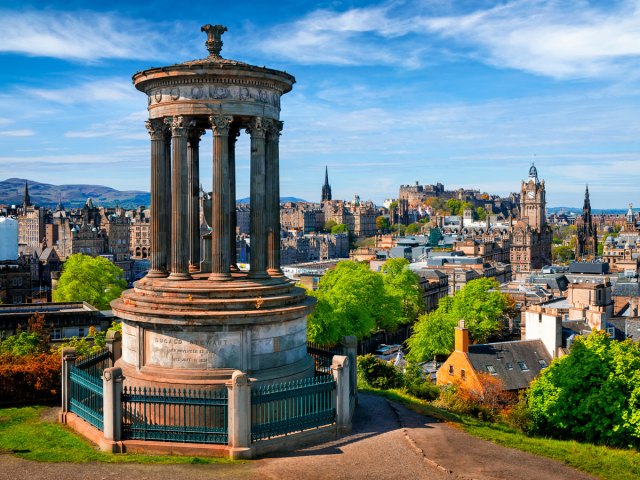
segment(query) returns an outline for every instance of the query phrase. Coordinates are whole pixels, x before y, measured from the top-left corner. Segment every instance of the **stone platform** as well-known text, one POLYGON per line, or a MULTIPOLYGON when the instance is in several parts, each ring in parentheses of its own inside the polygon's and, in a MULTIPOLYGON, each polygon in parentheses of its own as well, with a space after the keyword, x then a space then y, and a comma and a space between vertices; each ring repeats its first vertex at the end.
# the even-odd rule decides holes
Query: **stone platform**
POLYGON ((313 361, 306 353, 306 317, 314 307, 315 299, 306 296, 305 291, 284 277, 273 277, 262 280, 249 279, 246 273, 232 273, 232 280, 221 282, 208 280, 208 274, 194 274, 192 280, 178 282, 160 278, 145 278, 135 283, 134 288, 123 293, 122 297, 112 303, 113 312, 123 320, 122 343, 122 357, 118 365, 124 371, 126 385, 167 388, 218 388, 228 381, 235 370, 246 372, 260 384, 282 382, 313 375, 313 361))

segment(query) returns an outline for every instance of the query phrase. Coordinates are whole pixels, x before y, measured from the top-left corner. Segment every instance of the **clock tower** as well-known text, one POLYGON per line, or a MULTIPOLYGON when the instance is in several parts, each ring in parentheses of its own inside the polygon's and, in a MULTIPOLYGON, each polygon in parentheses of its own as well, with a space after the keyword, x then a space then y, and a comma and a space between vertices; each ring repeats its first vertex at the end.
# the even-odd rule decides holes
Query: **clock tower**
POLYGON ((551 252, 552 230, 546 222, 546 211, 545 182, 539 180, 536 167, 532 164, 529 170, 528 181, 522 181, 520 196, 520 217, 512 229, 512 239, 510 255, 510 259, 514 273, 522 273, 527 274, 533 270, 541 269, 545 265, 551 264, 551 252))
POLYGON ((532 230, 537 231, 541 231, 546 224, 546 216, 545 205, 546 205, 544 180, 539 181, 536 167, 532 164, 529 171, 528 181, 522 181, 520 201, 520 214, 521 220, 529 224, 532 230))

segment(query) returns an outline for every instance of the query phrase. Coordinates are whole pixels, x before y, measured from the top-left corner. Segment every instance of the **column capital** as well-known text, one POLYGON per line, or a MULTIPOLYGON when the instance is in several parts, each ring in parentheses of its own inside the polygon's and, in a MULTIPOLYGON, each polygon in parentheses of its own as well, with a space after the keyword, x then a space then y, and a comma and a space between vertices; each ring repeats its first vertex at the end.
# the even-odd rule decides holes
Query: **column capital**
POLYGON ((280 121, 272 120, 267 125, 267 132, 271 140, 277 140, 283 130, 284 122, 280 121))
POLYGON ((225 115, 210 115, 209 119, 214 135, 221 135, 225 136, 229 135, 230 126, 233 121, 233 116, 225 115))
POLYGON ((202 128, 197 128, 193 127, 188 129, 187 134, 188 145, 192 147, 198 146, 202 136, 206 134, 206 130, 202 128))
POLYGON ((171 130, 172 137, 185 136, 190 128, 195 126, 195 120, 189 118, 184 116, 176 116, 174 117, 169 117, 165 118, 165 122, 171 130))
POLYGON ((248 124, 246 128, 246 132, 255 138, 260 138, 264 139, 266 136, 266 132, 269 125, 272 121, 268 119, 261 117, 252 117, 248 124))
POLYGON ((145 121, 145 125, 152 140, 164 140, 165 138, 166 128, 163 119, 152 119, 145 121))

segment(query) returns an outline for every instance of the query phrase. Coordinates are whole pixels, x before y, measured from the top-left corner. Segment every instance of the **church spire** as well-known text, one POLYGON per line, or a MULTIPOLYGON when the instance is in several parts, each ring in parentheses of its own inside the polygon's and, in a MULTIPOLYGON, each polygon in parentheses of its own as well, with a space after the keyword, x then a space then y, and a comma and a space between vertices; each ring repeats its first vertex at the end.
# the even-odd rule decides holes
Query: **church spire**
POLYGON ((588 185, 586 185, 585 195, 583 207, 583 214, 586 212, 591 212, 590 200, 589 193, 588 185))
POLYGON ((328 168, 329 167, 325 166, 325 179, 324 184, 322 188, 322 193, 321 200, 322 202, 329 201, 332 199, 331 189, 328 178, 328 168))
POLYGON ((27 206, 31 206, 31 203, 28 188, 28 182, 29 181, 25 180, 25 185, 23 202, 23 206, 26 211, 27 206))

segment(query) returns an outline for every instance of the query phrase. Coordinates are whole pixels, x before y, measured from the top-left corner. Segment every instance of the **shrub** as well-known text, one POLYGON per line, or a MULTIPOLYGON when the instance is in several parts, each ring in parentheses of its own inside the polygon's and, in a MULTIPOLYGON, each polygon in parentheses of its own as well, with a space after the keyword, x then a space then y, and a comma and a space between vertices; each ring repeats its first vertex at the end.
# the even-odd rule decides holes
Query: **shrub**
POLYGON ((440 393, 440 389, 435 385, 427 381, 423 381, 419 382, 415 382, 407 385, 407 392, 416 397, 425 400, 429 401, 433 401, 438 398, 440 393))
POLYGON ((61 359, 57 353, 44 353, 32 355, 17 356, 10 353, 3 353, 0 357, 0 401, 39 401, 53 399, 58 395, 61 382, 61 359))
POLYGON ((392 365, 369 354, 358 358, 358 367, 359 381, 374 388, 387 389, 399 388, 403 386, 403 381, 401 373, 392 365))

